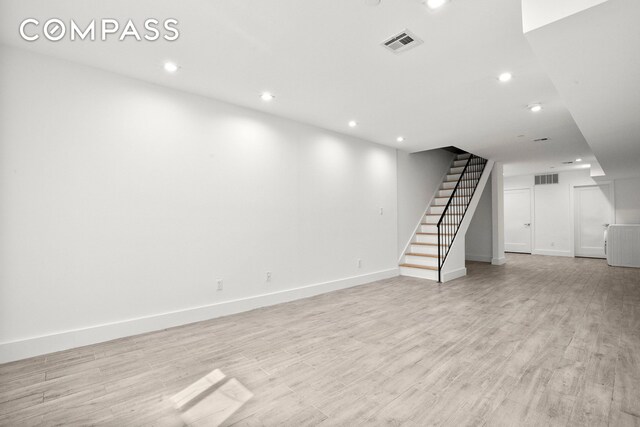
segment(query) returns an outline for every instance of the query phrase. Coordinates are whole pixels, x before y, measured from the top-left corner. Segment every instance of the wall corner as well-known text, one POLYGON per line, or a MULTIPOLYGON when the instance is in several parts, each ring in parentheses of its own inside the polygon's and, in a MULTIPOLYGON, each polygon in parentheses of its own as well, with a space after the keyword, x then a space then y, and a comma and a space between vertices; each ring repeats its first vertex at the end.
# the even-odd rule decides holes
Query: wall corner
POLYGON ((491 177, 492 181, 492 244, 493 248, 492 265, 503 265, 506 261, 504 250, 504 188, 503 165, 501 162, 495 162, 491 177))

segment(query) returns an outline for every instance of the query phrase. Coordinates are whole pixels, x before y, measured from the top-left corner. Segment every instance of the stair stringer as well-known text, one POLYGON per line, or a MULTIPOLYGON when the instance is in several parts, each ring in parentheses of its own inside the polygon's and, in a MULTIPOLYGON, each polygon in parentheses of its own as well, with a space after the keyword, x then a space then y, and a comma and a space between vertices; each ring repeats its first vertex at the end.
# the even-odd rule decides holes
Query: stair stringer
POLYGON ((495 162, 494 160, 488 160, 478 183, 463 220, 459 227, 444 264, 441 274, 441 279, 443 283, 466 275, 465 236, 484 190, 488 181, 495 162))

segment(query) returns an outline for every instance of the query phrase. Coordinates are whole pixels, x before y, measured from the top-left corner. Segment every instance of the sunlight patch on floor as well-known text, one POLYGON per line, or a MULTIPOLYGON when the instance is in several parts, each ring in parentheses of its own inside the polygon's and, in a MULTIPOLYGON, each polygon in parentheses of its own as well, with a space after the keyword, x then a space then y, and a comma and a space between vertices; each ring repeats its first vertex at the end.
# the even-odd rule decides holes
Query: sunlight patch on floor
POLYGON ((216 369, 176 394, 171 399, 183 422, 189 426, 208 427, 219 426, 253 397, 253 393, 241 384, 237 379, 233 378, 226 381, 227 377, 222 371, 216 369))

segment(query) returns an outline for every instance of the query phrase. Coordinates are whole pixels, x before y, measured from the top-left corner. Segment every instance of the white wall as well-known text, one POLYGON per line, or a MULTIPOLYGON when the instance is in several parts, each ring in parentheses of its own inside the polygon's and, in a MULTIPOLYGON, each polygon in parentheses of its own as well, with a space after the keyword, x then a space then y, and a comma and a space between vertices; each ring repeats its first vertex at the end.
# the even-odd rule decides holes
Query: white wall
POLYGON ((394 149, 257 112, 81 66, 3 47, 0 91, 0 362, 196 320, 397 275, 398 226, 405 237, 418 218, 417 207, 424 208, 431 175, 440 178, 442 156, 400 156, 402 191, 397 190, 397 155, 394 149), (224 291, 216 291, 216 278, 224 279, 224 291), (247 303, 253 297, 267 294, 273 296, 247 303), (266 271, 272 272, 272 282, 265 282, 266 271), (433 171, 411 169, 418 164, 433 171), (398 200, 404 208, 398 218, 398 200))
POLYGON ((410 154, 398 150, 397 162, 398 176, 398 257, 402 256, 408 243, 413 236, 417 226, 436 192, 439 188, 445 175, 451 166, 454 154, 444 150, 432 150, 410 154))
POLYGON ((615 193, 616 215, 616 223, 621 224, 640 224, 640 178, 630 178, 628 179, 621 179, 615 180, 615 193))
POLYGON ((492 192, 491 185, 486 185, 483 191, 479 202, 465 236, 466 244, 466 259, 473 261, 492 262, 493 250, 492 201, 492 192))
POLYGON ((504 164, 501 162, 495 162, 491 178, 492 202, 492 258, 491 263, 494 265, 502 265, 506 263, 505 251, 504 226, 504 164))
MULTIPOLYGON (((572 233, 573 223, 571 204, 571 190, 574 185, 592 185, 604 181, 608 181, 606 177, 595 179, 590 177, 588 169, 559 173, 559 184, 533 186, 534 175, 528 175, 505 177, 504 182, 504 190, 523 188, 528 188, 532 189, 534 201, 534 218, 532 218, 533 236, 533 253, 539 254, 565 256, 571 256, 573 251, 572 233)), ((614 179, 616 223, 624 224, 629 223, 640 223, 640 199, 638 195, 638 189, 640 185, 640 179, 614 179)))

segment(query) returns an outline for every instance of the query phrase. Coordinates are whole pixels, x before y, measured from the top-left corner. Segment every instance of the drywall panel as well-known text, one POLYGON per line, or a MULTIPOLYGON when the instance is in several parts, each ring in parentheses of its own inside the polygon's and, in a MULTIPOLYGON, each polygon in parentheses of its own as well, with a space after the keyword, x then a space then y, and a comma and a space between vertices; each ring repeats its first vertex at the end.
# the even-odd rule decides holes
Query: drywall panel
POLYGON ((615 180, 615 205, 616 223, 621 224, 640 224, 640 178, 631 178, 627 179, 621 179, 615 180))
POLYGON ((608 0, 522 0, 522 10, 523 32, 528 32, 549 24, 603 3, 608 0))
POLYGON ((91 329, 114 324, 111 335, 95 335, 99 340, 142 330, 126 326, 133 321, 171 315, 178 322, 197 318, 174 316, 209 306, 209 317, 224 313, 223 304, 334 282, 351 286, 397 270, 397 150, 255 111, 19 50, 2 47, 2 69, 0 75, 0 333, 0 345, 43 337, 54 337, 74 331, 90 331, 82 343, 92 340, 91 329))
POLYGON ((491 262, 493 255, 493 249, 492 200, 492 185, 486 185, 466 233, 466 259, 473 261, 491 262))
POLYGON ((398 258, 402 255, 407 244, 413 236, 416 229, 433 197, 440 186, 444 176, 450 168, 454 155, 447 151, 438 149, 415 153, 409 153, 399 150, 397 159, 398 181, 398 258))
POLYGON ((531 188, 534 195, 534 215, 532 223, 534 230, 533 252, 539 254, 565 256, 571 256, 573 252, 573 213, 571 204, 572 198, 572 190, 573 186, 594 185, 600 182, 612 182, 615 190, 614 205, 616 223, 625 224, 640 223, 640 198, 638 190, 640 183, 640 179, 636 178, 608 180, 606 176, 595 179, 590 176, 588 169, 559 173, 559 183, 555 184, 534 186, 534 175, 504 177, 505 189, 531 188))

